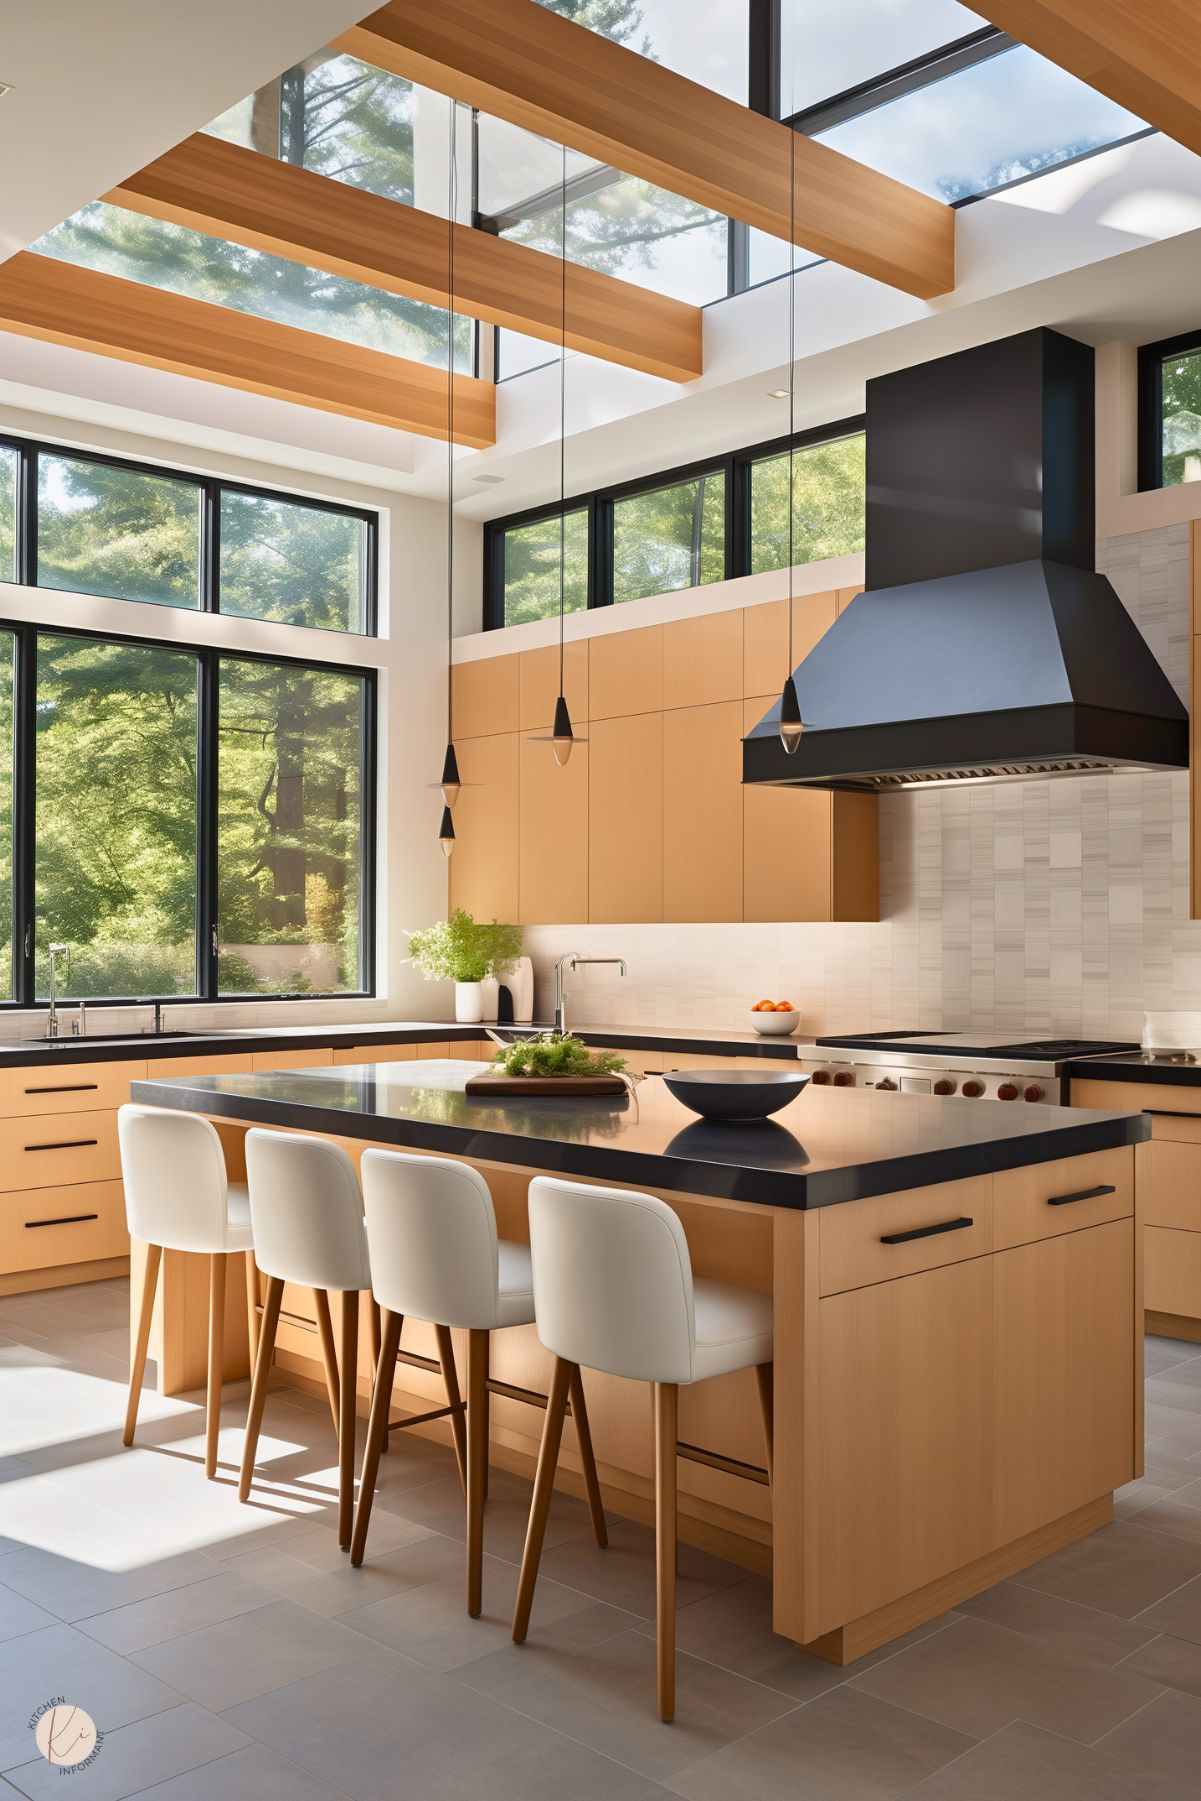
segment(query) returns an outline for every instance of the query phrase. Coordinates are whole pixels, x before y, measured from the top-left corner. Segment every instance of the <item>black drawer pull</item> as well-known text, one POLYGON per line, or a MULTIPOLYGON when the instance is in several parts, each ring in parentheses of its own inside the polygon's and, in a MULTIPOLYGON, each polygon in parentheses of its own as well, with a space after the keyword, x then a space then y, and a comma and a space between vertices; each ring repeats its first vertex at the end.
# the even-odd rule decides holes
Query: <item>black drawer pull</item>
POLYGON ((961 1229, 971 1228, 975 1221, 969 1217, 961 1217, 956 1219, 896 1233, 881 1236, 880 1243, 888 1245, 901 1244, 961 1229))
POLYGON ((1144 1108, 1141 1112, 1150 1117, 1160 1117, 1182 1119, 1201 1120, 1201 1114, 1182 1110, 1168 1109, 1154 1109, 1144 1108))
POLYGON ((1048 1197, 1047 1205, 1052 1206, 1059 1206, 1071 1204, 1115 1193, 1116 1189, 1114 1185, 1099 1185, 1088 1189, 1054 1197, 1048 1197))
POLYGON ((91 1091, 96 1091, 99 1085, 94 1082, 51 1085, 33 1087, 27 1087, 23 1090, 26 1095, 34 1095, 91 1091))
POLYGON ((27 1145, 23 1149, 28 1153, 49 1151, 73 1148, 83 1148, 97 1145, 99 1141, 95 1138, 88 1138, 79 1140, 27 1145))
POLYGON ((25 1229, 31 1229, 76 1223, 82 1223, 97 1220, 100 1216, 94 1212, 82 1215, 56 1218, 25 1222, 25 1229))

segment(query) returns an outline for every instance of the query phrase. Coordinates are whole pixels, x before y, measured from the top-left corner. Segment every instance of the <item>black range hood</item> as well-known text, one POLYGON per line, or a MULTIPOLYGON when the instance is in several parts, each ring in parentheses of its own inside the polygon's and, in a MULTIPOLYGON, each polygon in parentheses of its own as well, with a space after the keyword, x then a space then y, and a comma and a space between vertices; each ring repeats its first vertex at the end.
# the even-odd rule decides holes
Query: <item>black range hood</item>
POLYGON ((1094 358, 1092 349, 1045 327, 869 381, 867 388, 866 586, 794 672, 805 731, 793 756, 785 753, 778 734, 778 703, 744 742, 744 781, 877 792, 949 781, 990 781, 1103 771, 1187 767, 1189 722, 1184 707, 1109 581, 1094 571, 1094 358))

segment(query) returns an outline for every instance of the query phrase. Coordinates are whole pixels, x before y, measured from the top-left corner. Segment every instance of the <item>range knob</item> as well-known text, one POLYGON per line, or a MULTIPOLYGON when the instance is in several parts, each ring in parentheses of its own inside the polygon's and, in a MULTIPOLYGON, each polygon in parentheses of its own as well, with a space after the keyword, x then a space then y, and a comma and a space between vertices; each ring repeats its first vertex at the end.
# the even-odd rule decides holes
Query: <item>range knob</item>
POLYGON ((938 1096, 948 1096, 955 1093, 957 1084, 949 1078, 944 1077, 935 1081, 933 1085, 933 1093, 938 1096))
POLYGON ((816 1085, 828 1085, 831 1079, 830 1072, 825 1069, 818 1069, 813 1072, 811 1078, 812 1083, 816 1085))
POLYGON ((1012 1082, 1004 1082, 997 1088, 997 1099, 1004 1101, 1013 1101, 1019 1097, 1019 1090, 1012 1082))
POLYGON ((879 1090, 895 1091, 897 1088, 897 1083, 892 1079, 888 1077, 884 1077, 877 1082, 875 1086, 879 1090))
POLYGON ((833 1076, 833 1082, 835 1086, 844 1086, 853 1085, 854 1081, 854 1075, 849 1071, 836 1071, 833 1076))
POLYGON ((970 1077, 961 1084, 961 1093, 968 1098, 976 1098, 981 1097, 984 1091, 982 1082, 970 1077))
POLYGON ((1044 1098, 1044 1092, 1042 1088, 1036 1084, 1030 1084, 1023 1090, 1023 1099, 1027 1102, 1036 1102, 1044 1098))

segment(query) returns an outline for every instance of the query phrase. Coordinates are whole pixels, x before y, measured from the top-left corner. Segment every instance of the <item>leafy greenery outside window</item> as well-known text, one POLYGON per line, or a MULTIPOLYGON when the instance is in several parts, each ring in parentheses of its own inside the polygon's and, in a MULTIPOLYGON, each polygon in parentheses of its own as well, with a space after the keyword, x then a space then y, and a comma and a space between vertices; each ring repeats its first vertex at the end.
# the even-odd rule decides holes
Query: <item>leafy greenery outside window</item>
POLYGON ((368 631, 367 605, 369 536, 366 523, 360 516, 225 488, 220 497, 218 604, 223 613, 359 634, 368 631))
MULTIPOLYGON (((861 434, 796 449, 793 456, 793 557, 796 564, 863 551, 865 540, 865 436, 861 434)), ((787 452, 751 463, 750 535, 752 573, 785 567, 788 560, 788 457, 787 452)))
POLYGON ((55 940, 71 945, 72 960, 67 992, 82 996, 190 995, 196 993, 198 688, 199 661, 196 655, 142 645, 45 634, 37 643, 35 788, 35 983, 38 999, 49 994, 48 945, 55 940))
POLYGON ((39 455, 37 503, 38 533, 37 577, 39 586, 172 606, 198 608, 201 603, 201 485, 173 476, 152 474, 104 461, 43 452, 39 455))
POLYGON ((217 852, 218 984, 221 994, 358 991, 361 987, 360 887, 363 817, 361 772, 364 759, 365 683, 361 677, 334 671, 226 657, 220 665, 217 852))
POLYGON ((11 1000, 13 996, 13 975, 14 821, 14 678, 15 640, 12 632, 0 632, 0 1000, 11 1000))
POLYGON ((1139 486, 1145 489, 1201 480, 1201 331, 1189 335, 1144 346, 1139 350, 1139 486))
MULTIPOLYGON (((508 529, 503 535, 503 575, 504 623, 517 624, 559 615, 560 522, 557 514, 508 529)), ((588 514, 585 508, 567 513, 563 521, 564 611, 581 611, 588 605, 588 514)))
POLYGON ((11 582, 17 580, 17 524, 16 517, 19 467, 19 452, 13 447, 0 444, 0 581, 11 582))
POLYGON ((615 603, 723 580, 725 573, 725 475, 720 469, 668 486, 619 498, 613 505, 613 599, 615 603))

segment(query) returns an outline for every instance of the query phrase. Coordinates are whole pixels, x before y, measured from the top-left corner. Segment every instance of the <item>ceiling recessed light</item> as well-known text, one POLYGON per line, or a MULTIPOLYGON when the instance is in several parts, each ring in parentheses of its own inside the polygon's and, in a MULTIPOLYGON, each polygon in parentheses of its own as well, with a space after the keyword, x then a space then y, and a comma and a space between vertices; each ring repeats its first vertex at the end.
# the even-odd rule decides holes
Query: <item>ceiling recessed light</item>
POLYGON ((472 479, 476 484, 489 486, 502 484, 506 478, 493 474, 480 474, 473 477, 472 479))
POLYGON ((789 389, 783 389, 768 390, 768 397, 779 400, 787 400, 789 397, 789 389))

